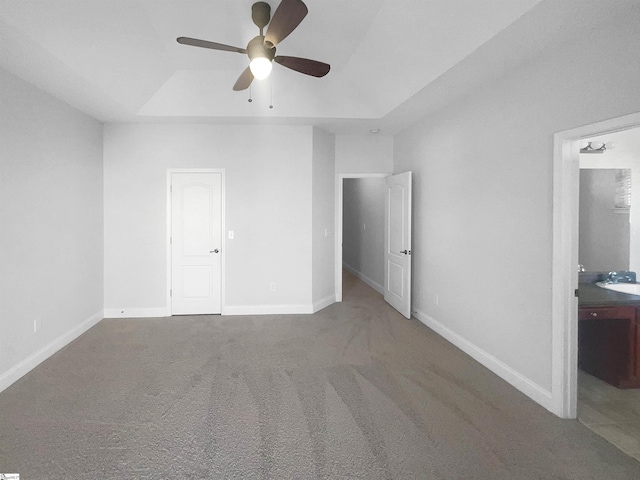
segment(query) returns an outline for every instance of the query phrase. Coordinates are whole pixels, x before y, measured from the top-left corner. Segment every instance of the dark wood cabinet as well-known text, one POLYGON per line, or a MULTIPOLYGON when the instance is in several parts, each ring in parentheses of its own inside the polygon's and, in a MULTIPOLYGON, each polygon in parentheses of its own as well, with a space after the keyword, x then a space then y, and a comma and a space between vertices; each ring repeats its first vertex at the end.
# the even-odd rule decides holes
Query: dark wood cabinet
POLYGON ((578 365, 580 369, 606 382, 619 388, 640 388, 640 307, 624 305, 624 306, 580 307, 578 312, 578 365))

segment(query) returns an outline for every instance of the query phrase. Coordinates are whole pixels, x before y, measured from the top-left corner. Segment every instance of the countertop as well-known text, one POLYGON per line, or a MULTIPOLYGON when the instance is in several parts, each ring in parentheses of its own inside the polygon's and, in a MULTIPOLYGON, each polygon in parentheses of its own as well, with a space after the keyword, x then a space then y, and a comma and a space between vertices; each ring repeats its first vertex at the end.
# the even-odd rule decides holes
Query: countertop
POLYGON ((581 307, 606 306, 617 305, 635 305, 640 306, 640 296, 622 293, 609 290, 599 287, 593 283, 579 283, 578 294, 578 306, 581 307))

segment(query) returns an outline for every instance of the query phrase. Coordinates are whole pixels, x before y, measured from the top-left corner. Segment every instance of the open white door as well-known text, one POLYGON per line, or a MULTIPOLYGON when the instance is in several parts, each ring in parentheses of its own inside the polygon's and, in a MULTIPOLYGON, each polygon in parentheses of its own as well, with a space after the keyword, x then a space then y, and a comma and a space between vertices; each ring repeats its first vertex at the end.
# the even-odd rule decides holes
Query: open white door
POLYGON ((384 299, 407 318, 411 318, 411 200, 412 172, 405 172, 400 174, 386 177, 387 189, 385 212, 384 299))
POLYGON ((221 314, 221 270, 222 175, 218 173, 171 173, 171 314, 221 314))

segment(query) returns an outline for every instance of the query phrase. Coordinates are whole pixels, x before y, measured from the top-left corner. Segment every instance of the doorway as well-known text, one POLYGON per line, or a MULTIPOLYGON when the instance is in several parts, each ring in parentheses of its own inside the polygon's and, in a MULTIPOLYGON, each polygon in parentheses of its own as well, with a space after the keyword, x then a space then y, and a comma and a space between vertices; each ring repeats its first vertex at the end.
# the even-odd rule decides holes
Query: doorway
POLYGON ((170 315, 222 314, 223 306, 223 211, 224 172, 220 170, 169 170, 168 176, 168 303, 170 315))
MULTIPOLYGON (((337 178, 337 185, 336 192, 337 196, 336 207, 336 222, 335 229, 336 233, 335 258, 335 285, 336 301, 342 302, 343 297, 343 284, 342 273, 345 257, 343 249, 345 248, 344 241, 345 197, 345 183, 357 179, 369 179, 382 181, 391 174, 386 174, 339 174, 337 178)), ((377 291, 382 294, 383 286, 376 279, 376 274, 358 277, 377 291)), ((350 265, 351 269, 347 268, 352 274, 360 265, 350 265)), ((366 232, 366 220, 364 225, 358 225, 357 229, 362 229, 366 232)), ((377 226, 369 224, 369 231, 377 226)), ((371 261, 371 257, 362 261, 371 261)), ((380 267, 384 266, 381 262, 380 267)), ((349 252, 346 253, 348 258, 349 252)), ((374 268, 371 272, 375 272, 374 268)))
POLYGON ((595 137, 640 127, 640 113, 629 115, 557 133, 554 136, 553 252, 552 277, 552 403, 549 408, 562 418, 577 418, 578 379, 578 301, 576 294, 578 284, 579 168, 579 158, 580 142, 595 137))
MULTIPOLYGON (((577 418, 585 426, 631 456, 640 460, 640 430, 637 426, 640 421, 640 385, 634 380, 637 375, 637 341, 638 332, 635 307, 622 307, 611 304, 608 315, 624 316, 626 308, 631 318, 609 319, 589 318, 589 314, 601 315, 607 308, 592 308, 584 306, 603 290, 592 284, 597 280, 606 279, 608 272, 639 272, 638 255, 640 240, 637 236, 640 216, 640 128, 633 128, 589 138, 589 148, 582 149, 579 157, 580 177, 579 230, 579 262, 581 266, 579 276, 578 365, 577 396, 577 418)), ((640 297, 614 292, 616 302, 640 302, 640 297)))
POLYGON ((383 295, 386 301, 407 318, 411 317, 411 192, 412 175, 410 171, 395 175, 377 174, 361 174, 339 175, 337 188, 336 237, 336 301, 342 301, 342 271, 343 267, 383 295))
MULTIPOLYGON (((342 268, 375 290, 379 295, 384 295, 384 210, 386 187, 385 179, 381 177, 371 178, 346 178, 343 182, 343 188, 342 255, 342 268)), ((348 290, 343 283, 343 296, 347 294, 348 290)))

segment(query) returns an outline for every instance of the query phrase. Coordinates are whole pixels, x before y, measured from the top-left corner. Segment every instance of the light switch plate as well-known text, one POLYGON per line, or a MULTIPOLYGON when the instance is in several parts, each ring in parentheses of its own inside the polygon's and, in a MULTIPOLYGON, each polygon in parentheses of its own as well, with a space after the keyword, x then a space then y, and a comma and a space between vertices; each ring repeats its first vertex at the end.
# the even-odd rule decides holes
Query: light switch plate
POLYGON ((234 231, 229 231, 228 234, 228 238, 230 239, 234 239, 234 231))

